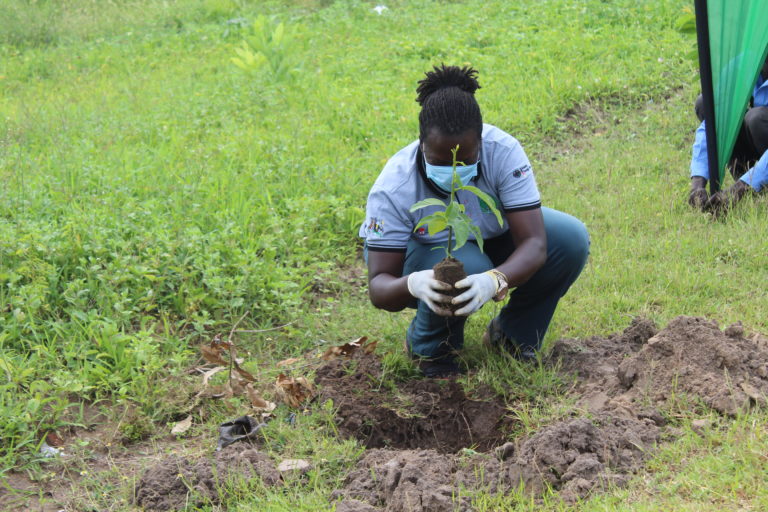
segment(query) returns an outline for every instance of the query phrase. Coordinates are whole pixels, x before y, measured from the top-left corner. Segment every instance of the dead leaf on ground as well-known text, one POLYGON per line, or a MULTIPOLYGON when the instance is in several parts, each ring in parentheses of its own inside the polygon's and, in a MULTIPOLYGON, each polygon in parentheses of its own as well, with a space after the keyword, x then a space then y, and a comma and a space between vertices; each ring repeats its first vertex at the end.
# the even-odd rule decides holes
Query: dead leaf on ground
POLYGON ((354 352, 362 348, 366 354, 372 353, 375 349, 378 342, 377 341, 366 343, 368 339, 365 335, 351 342, 342 345, 329 348, 321 357, 323 360, 331 360, 340 357, 351 357, 354 352))
POLYGON ((312 385, 306 378, 302 377, 292 378, 281 373, 278 377, 275 387, 278 395, 287 405, 298 408, 305 402, 310 400, 314 395, 314 390, 312 385))
POLYGON ((64 440, 55 432, 52 431, 47 433, 45 438, 45 442, 52 447, 56 447, 56 448, 64 446, 64 440))
POLYGON ((189 430, 192 424, 192 416, 188 415, 184 420, 177 422, 171 430, 171 433, 177 435, 182 434, 189 430))
POLYGON ((270 402, 261 397, 251 384, 246 384, 246 390, 247 394, 252 406, 256 412, 261 413, 270 413, 276 408, 276 404, 274 402, 270 402))
POLYGON ((204 344, 200 346, 201 353, 204 359, 210 363, 222 366, 229 366, 229 363, 221 357, 221 350, 217 347, 213 347, 209 345, 204 344))
POLYGON ((280 367, 289 366, 296 363, 301 361, 301 358, 289 358, 276 363, 276 367, 280 367))
POLYGON ((251 382, 255 382, 257 380, 256 379, 252 374, 245 370, 240 367, 238 363, 235 362, 235 366, 234 370, 243 378, 251 382))

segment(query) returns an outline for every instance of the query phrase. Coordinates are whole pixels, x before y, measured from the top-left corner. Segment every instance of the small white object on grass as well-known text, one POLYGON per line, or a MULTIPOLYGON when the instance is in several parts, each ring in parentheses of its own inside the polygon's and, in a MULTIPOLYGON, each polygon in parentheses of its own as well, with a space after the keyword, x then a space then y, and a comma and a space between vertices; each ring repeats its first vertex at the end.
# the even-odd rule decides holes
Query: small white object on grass
POLYGON ((386 10, 388 10, 388 7, 384 5, 378 5, 373 8, 374 12, 375 11, 380 15, 386 10))
POLYGON ((40 453, 43 457, 50 458, 58 456, 63 454, 63 451, 60 449, 49 445, 45 442, 43 442, 40 448, 40 453))

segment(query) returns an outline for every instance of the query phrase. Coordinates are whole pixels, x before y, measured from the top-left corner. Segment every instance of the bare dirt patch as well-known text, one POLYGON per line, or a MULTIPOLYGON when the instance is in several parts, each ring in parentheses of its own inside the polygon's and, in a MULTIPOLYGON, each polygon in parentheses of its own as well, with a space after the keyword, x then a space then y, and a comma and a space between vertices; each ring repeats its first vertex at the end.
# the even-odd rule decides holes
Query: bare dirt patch
POLYGON ((591 411, 604 410, 653 413, 648 408, 665 408, 674 400, 684 399, 700 403, 730 417, 753 404, 763 404, 768 393, 768 339, 758 334, 746 337, 740 324, 735 324, 722 331, 714 321, 702 318, 681 316, 671 321, 667 327, 660 331, 649 321, 636 320, 624 333, 604 339, 596 337, 582 341, 562 340, 554 346, 552 357, 561 360, 563 370, 578 376, 573 391, 591 411))
MULTIPOLYGON (((332 497, 341 511, 430 511, 471 510, 473 496, 481 491, 505 495, 522 484, 533 497, 553 488, 565 502, 574 502, 611 485, 622 485, 642 468, 662 440, 674 439, 679 431, 666 421, 684 409, 690 416, 714 410, 727 417, 754 405, 762 405, 768 393, 768 337, 746 334, 739 324, 721 330, 713 320, 681 316, 661 330, 648 320, 636 320, 620 334, 576 340, 566 339, 556 342, 546 363, 572 385, 567 392, 576 398, 576 406, 568 417, 548 425, 529 435, 513 438, 506 403, 486 392, 465 393, 460 383, 452 379, 416 379, 396 384, 383 377, 381 362, 375 355, 357 350, 350 359, 340 358, 327 362, 316 372, 320 403, 333 399, 339 435, 360 440, 368 449, 332 497)), ((222 503, 231 479, 256 480, 267 486, 284 485, 272 458, 245 443, 236 443, 214 455, 209 444, 199 455, 179 454, 165 458, 144 472, 135 489, 135 503, 147 510, 178 510, 193 503, 199 505, 222 503)))
MULTIPOLYGON (((729 416, 754 404, 763 404, 768 390, 768 340, 758 334, 747 338, 739 324, 720 330, 716 323, 705 319, 681 316, 661 330, 648 320, 636 320, 623 332, 605 338, 594 337, 583 340, 559 340, 555 345, 548 362, 574 384, 569 392, 579 399, 571 418, 551 424, 526 437, 511 440, 491 453, 448 450, 462 448, 459 442, 447 444, 440 451, 406 442, 401 445, 405 450, 382 449, 368 451, 347 478, 344 487, 333 494, 342 510, 428 510, 433 511, 470 510, 472 495, 480 490, 503 494, 523 483, 527 492, 537 496, 549 488, 557 490, 564 501, 573 502, 610 485, 624 485, 643 465, 665 434, 667 439, 674 437, 675 429, 666 429, 666 414, 681 403, 707 407, 729 416)), ((350 405, 338 418, 347 435, 376 438, 375 432, 388 427, 370 421, 349 425, 354 415, 379 421, 391 420, 370 400, 367 409, 350 405)), ((354 388, 355 379, 366 380, 358 371, 343 373, 338 362, 335 370, 324 370, 335 377, 325 382, 345 382, 354 388)), ((446 384, 443 394, 458 393, 446 384)), ((499 440, 490 432, 486 438, 499 440)))
POLYGON ((459 383, 452 379, 414 380, 400 384, 397 390, 382 389, 382 371, 380 361, 373 355, 360 352, 355 354, 352 360, 338 359, 331 361, 318 370, 316 379, 320 390, 320 401, 331 400, 337 409, 337 427, 343 436, 356 438, 369 448, 428 449, 449 453, 468 447, 484 452, 506 441, 505 432, 510 423, 504 403, 495 397, 467 397, 459 383))
POLYGON ((221 500, 220 491, 230 483, 258 478, 267 486, 282 484, 281 476, 271 459, 266 455, 244 443, 240 443, 223 449, 211 458, 200 458, 196 460, 175 456, 166 459, 146 471, 137 485, 135 499, 136 504, 149 511, 155 510, 160 511, 179 510, 189 506, 195 507, 210 504, 218 504, 221 500))

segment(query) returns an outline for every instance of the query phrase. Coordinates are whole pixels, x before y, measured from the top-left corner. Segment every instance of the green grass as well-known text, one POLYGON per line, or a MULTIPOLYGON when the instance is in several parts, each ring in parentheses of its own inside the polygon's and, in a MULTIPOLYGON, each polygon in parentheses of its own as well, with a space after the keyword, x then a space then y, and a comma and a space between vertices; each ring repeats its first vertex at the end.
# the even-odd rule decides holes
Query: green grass
MULTIPOLYGON (((368 189, 388 157, 417 136, 416 83, 434 63, 472 64, 480 70, 479 100, 486 120, 518 136, 531 157, 545 204, 576 215, 588 225, 592 238, 590 263, 558 310, 547 339, 604 335, 624 328, 633 316, 646 315, 663 324, 678 314, 700 315, 766 332, 766 299, 759 286, 768 279, 764 247, 766 198, 749 199, 725 220, 715 221, 686 207, 687 167, 695 124, 691 106, 698 89, 694 63, 686 58, 693 42, 673 29, 687 1, 393 1, 381 17, 367 4, 349 1, 303 0, 259 3, 231 0, 102 2, 75 0, 64 2, 6 2, 0 6, 0 455, 3 468, 46 468, 34 455, 44 432, 84 424, 79 404, 97 402, 117 423, 128 408, 136 419, 125 431, 136 436, 161 434, 188 412, 184 400, 198 381, 184 372, 195 363, 197 345, 229 329, 247 311, 243 329, 261 329, 291 323, 281 330, 237 336, 247 367, 267 383, 279 372, 274 362, 365 335, 378 340, 391 379, 409 378, 413 371, 399 352, 410 314, 377 312, 367 303, 364 278, 336 272, 359 264, 358 230, 368 189), (265 70, 245 74, 230 62, 250 25, 261 13, 290 25, 299 35, 279 56, 293 71, 278 80, 265 70), (562 120, 574 107, 583 117, 562 120)), ((651 467, 655 476, 580 506, 585 510, 613 510, 623 499, 649 510, 695 509, 705 501, 695 486, 716 490, 724 508, 760 509, 766 498, 754 489, 762 474, 754 461, 733 457, 733 451, 763 444, 762 434, 750 439, 745 425, 766 423, 759 413, 715 434, 720 446, 707 452, 695 436, 665 449, 651 467), (748 494, 732 490, 742 480, 748 494), (726 460, 730 471, 714 471, 726 460)), ((549 371, 526 374, 476 344, 493 311, 489 305, 468 323, 467 363, 478 370, 467 384, 487 384, 520 405, 518 417, 525 431, 562 414, 561 385, 549 371)), ((355 449, 315 431, 281 433, 271 453, 310 456, 319 468, 310 485, 277 494, 266 490, 244 495, 241 507, 267 502, 277 510, 324 503, 354 458, 355 449), (334 464, 322 464, 323 452, 344 455, 334 464)), ((243 408, 237 403, 212 406, 200 435, 243 408)), ((107 502, 94 481, 96 508, 121 507, 107 502)), ((477 499, 489 510, 499 509, 492 496, 477 499)), ((509 510, 536 508, 521 497, 509 510)), ((308 415, 319 423, 325 411, 308 415)))

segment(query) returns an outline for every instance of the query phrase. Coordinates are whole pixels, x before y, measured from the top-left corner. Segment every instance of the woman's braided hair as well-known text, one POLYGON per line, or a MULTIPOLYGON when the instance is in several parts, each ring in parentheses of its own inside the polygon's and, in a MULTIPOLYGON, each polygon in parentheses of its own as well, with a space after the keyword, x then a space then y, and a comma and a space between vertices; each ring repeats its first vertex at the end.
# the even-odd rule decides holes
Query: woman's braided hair
POLYGON ((420 140, 424 140, 431 129, 436 129, 446 135, 459 135, 469 130, 475 130, 479 138, 482 133, 482 117, 479 106, 475 98, 474 93, 480 86, 476 78, 478 73, 474 68, 467 66, 461 68, 457 66, 447 66, 443 64, 439 67, 434 66, 432 71, 425 72, 426 78, 418 82, 416 101, 422 106, 419 116, 420 140))

